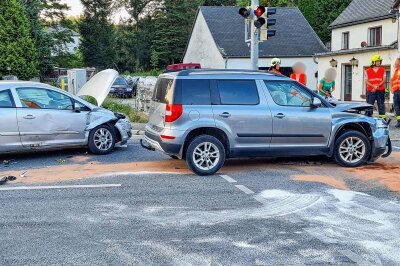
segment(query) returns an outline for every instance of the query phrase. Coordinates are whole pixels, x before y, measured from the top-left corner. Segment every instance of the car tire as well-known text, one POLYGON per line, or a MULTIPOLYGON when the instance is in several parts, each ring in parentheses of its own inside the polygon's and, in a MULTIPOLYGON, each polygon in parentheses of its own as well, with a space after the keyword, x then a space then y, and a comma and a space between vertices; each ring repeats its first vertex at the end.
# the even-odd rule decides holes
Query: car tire
POLYGON ((371 146, 370 142, 366 136, 362 133, 358 131, 352 130, 344 133, 335 141, 334 152, 334 158, 336 162, 340 165, 344 167, 357 167, 365 164, 370 156, 371 152, 371 146))
POLYGON ((223 143, 215 137, 208 135, 201 135, 192 139, 189 144, 185 155, 187 166, 196 174, 202 176, 212 175, 216 173, 223 165, 225 161, 225 149, 223 143))
POLYGON ((88 147, 91 153, 98 155, 104 155, 110 153, 114 148, 116 140, 116 134, 114 128, 107 125, 99 125, 90 131, 88 142, 88 147))

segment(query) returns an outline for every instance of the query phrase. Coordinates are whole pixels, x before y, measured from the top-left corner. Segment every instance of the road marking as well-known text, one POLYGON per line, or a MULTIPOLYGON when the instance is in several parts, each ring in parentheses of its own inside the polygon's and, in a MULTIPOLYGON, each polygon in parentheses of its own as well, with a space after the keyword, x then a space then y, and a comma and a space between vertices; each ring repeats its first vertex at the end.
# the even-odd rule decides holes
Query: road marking
POLYGON ((396 149, 400 149, 400 147, 396 146, 391 146, 396 149))
POLYGON ((253 194, 256 193, 245 186, 241 185, 235 185, 235 187, 239 189, 246 194, 253 194))
POLYGON ((339 252, 345 256, 358 265, 375 265, 370 263, 369 262, 364 260, 361 256, 355 253, 350 250, 339 250, 339 252))
POLYGON ((68 189, 73 188, 71 189, 78 188, 103 188, 120 187, 123 185, 119 184, 99 184, 97 185, 75 185, 55 186, 24 186, 10 187, 6 187, 0 188, 0 191, 22 190, 33 190, 52 189, 68 189))
POLYGON ((220 177, 221 177, 227 181, 227 182, 232 183, 236 183, 237 181, 229 176, 227 175, 220 175, 220 177))

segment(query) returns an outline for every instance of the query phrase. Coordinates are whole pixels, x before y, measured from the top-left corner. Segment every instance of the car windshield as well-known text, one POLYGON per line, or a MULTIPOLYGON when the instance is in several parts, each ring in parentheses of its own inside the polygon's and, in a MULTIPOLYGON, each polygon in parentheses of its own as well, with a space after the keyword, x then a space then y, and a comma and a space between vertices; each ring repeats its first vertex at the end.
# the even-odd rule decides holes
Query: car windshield
POLYGON ((116 79, 113 85, 126 85, 127 83, 125 79, 120 77, 116 79))

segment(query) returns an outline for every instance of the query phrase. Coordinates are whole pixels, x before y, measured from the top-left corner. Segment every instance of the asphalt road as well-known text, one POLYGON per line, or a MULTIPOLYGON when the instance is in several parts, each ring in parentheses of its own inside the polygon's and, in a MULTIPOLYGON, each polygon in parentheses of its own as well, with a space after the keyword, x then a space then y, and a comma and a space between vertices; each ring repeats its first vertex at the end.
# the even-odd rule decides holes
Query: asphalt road
MULTIPOLYGON (((235 160, 228 162, 218 175, 207 177, 198 177, 187 172, 182 163, 156 152, 149 152, 140 148, 136 139, 126 147, 118 147, 114 153, 107 156, 88 156, 84 150, 71 150, 67 152, 53 152, 31 155, 18 155, 1 159, 15 159, 7 166, 0 169, 2 173, 30 169, 27 178, 36 174, 32 168, 61 169, 59 175, 78 164, 82 173, 91 165, 98 166, 103 164, 116 166, 103 177, 58 180, 55 176, 51 182, 42 183, 18 177, 19 182, 12 182, 0 187, 0 265, 272 265, 325 264, 400 265, 400 192, 394 184, 399 177, 397 168, 390 168, 382 164, 383 171, 374 166, 354 172, 339 167, 327 160, 318 158, 276 160, 272 159, 248 160, 235 160), (146 171, 125 172, 133 159, 133 165, 141 166, 140 161, 147 160, 160 164, 165 163, 160 171, 149 163, 143 166, 146 171), (376 176, 392 171, 395 177, 364 179, 363 175, 371 175, 376 170, 376 176)), ((385 159, 383 163, 399 160, 396 152, 391 160, 385 159)))

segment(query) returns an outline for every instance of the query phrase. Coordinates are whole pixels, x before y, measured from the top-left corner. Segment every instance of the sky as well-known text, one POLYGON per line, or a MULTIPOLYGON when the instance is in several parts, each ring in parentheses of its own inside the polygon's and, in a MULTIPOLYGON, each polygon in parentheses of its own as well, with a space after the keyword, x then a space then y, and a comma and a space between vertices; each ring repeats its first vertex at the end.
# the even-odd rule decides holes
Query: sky
MULTIPOLYGON (((66 13, 67 16, 79 16, 83 11, 83 7, 80 1, 81 0, 62 0, 59 2, 67 4, 70 8, 66 13)), ((113 19, 116 24, 120 19, 122 16, 122 18, 126 18, 129 17, 126 11, 125 10, 121 10, 115 14, 113 19)))

